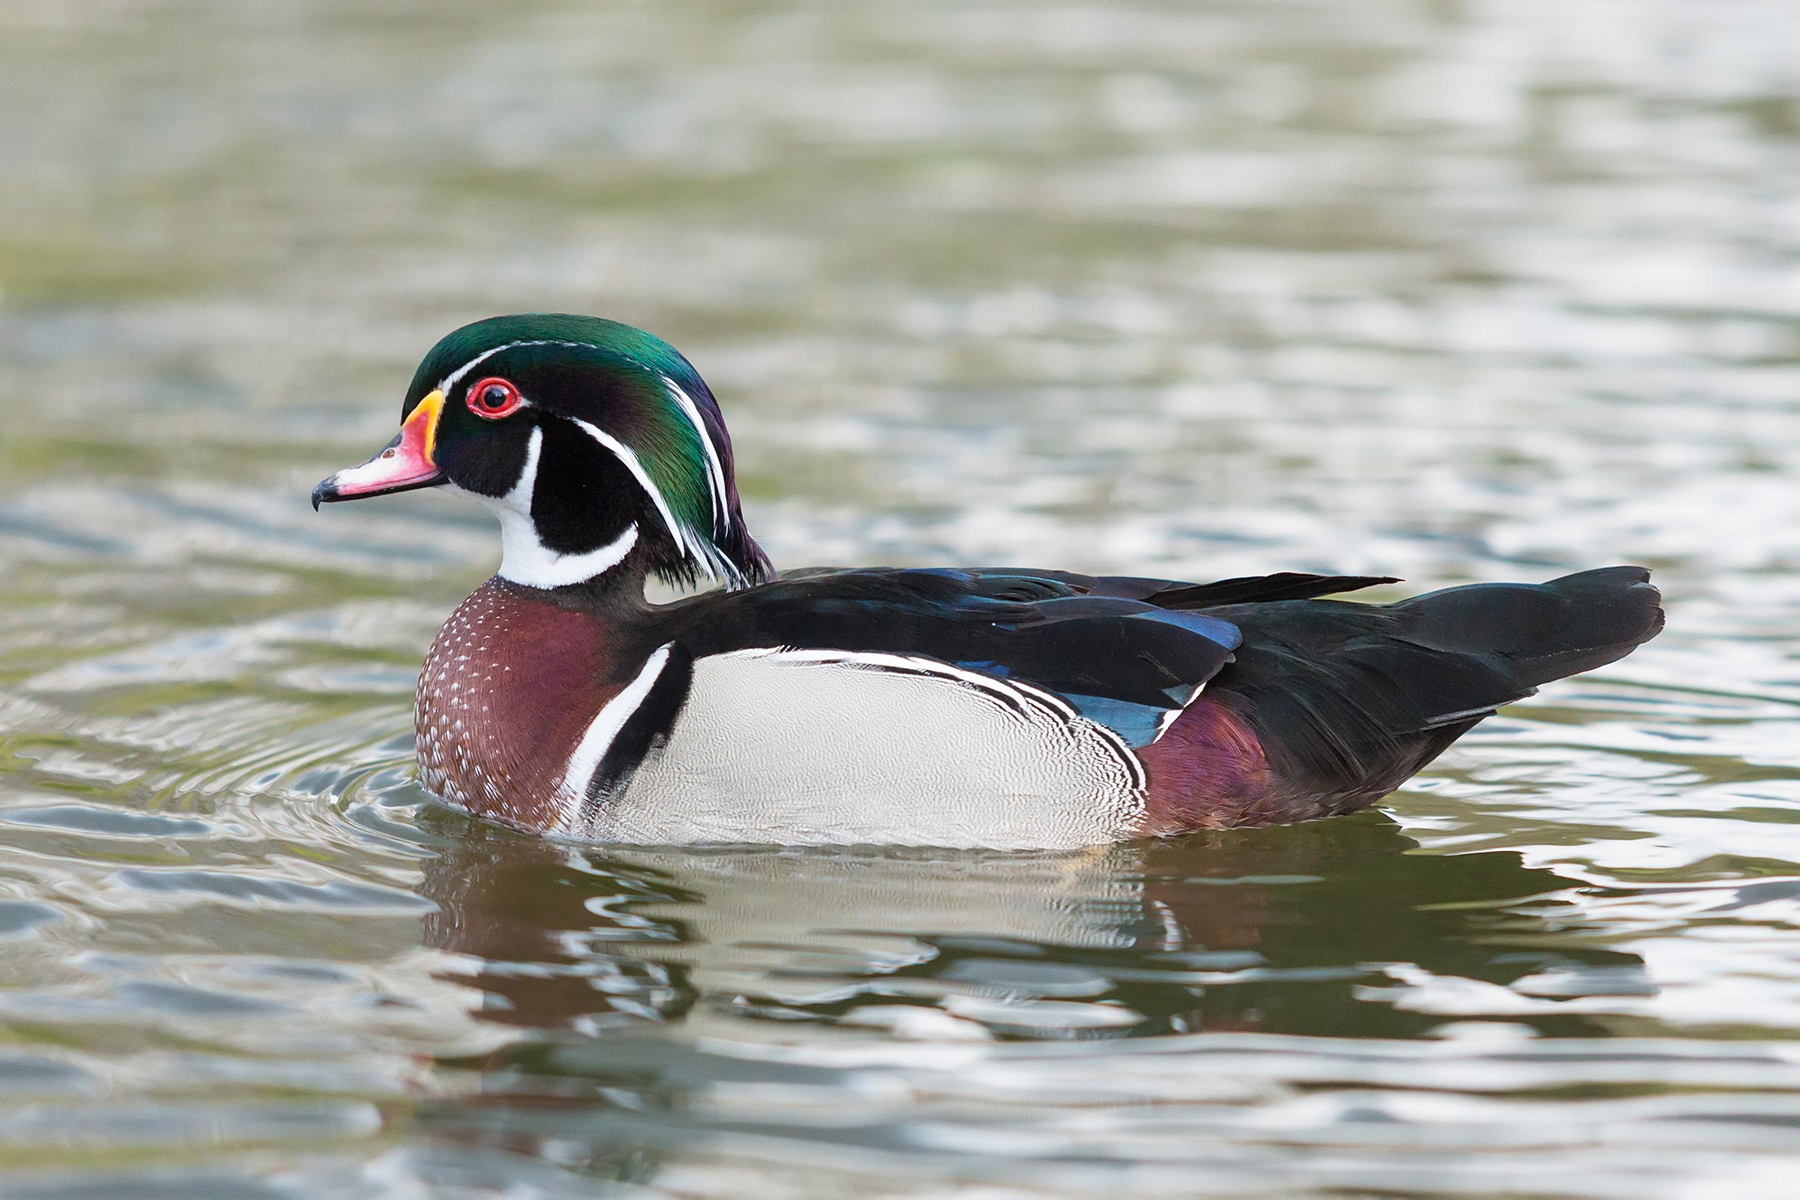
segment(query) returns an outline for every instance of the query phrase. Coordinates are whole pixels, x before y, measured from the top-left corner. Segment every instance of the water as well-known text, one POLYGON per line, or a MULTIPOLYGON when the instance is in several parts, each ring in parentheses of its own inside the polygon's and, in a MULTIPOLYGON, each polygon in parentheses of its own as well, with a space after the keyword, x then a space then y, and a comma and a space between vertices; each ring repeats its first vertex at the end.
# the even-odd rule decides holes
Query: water
POLYGON ((1800 403, 1800 21, 1785 3, 1567 0, 749 6, 723 3, 10 2, 0 17, 0 1079, 0 1190, 17 1197, 1040 1197, 1510 1194, 1610 1198, 1787 1197, 1800 1159, 1800 403), (1405 575, 1409 589, 1645 561, 1669 594, 1669 632, 1627 662, 1507 710, 1381 808, 1353 819, 1063 855, 751 850, 659 854, 561 848, 481 826, 428 804, 409 777, 413 672, 436 625, 497 561, 489 518, 442 495, 310 511, 310 485, 388 440, 415 360, 450 326, 491 313, 548 307, 625 318, 684 348, 721 396, 737 442, 749 517, 779 564, 1013 562, 1206 578, 1286 568, 1405 575))

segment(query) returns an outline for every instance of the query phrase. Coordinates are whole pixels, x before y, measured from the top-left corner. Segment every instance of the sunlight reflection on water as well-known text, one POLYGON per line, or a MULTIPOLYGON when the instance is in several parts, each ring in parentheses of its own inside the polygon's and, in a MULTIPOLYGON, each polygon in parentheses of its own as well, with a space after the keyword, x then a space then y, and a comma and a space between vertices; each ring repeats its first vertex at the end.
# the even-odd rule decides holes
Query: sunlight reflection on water
POLYGON ((123 4, 77 8, 26 0, 0 18, 0 151, 14 185, 0 192, 0 730, 0 1162, 9 1195, 856 1196, 1522 1194, 1616 1197, 1787 1196, 1800 1150, 1800 760, 1794 735, 1800 550, 1800 234, 1796 17, 1779 3, 907 4, 757 10, 717 4, 123 4), (1073 855, 570 849, 485 829, 428 805, 411 780, 410 683, 434 627, 496 559, 488 518, 435 495, 313 515, 311 482, 387 439, 417 355, 456 322, 519 308, 598 312, 653 329, 686 351, 719 392, 737 444, 749 517, 778 564, 1007 562, 1210 578, 1286 568, 1395 573, 1416 587, 1647 561, 1669 595, 1669 632, 1641 654, 1494 718, 1376 815, 1073 855))

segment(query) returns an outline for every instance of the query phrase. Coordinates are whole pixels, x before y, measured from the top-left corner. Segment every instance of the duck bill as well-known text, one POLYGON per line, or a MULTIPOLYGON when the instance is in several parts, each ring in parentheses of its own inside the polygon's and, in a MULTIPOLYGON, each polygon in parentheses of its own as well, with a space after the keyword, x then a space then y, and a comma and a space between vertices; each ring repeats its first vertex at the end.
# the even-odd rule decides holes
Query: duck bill
POLYGON ((335 502, 435 486, 445 482, 445 477, 434 461, 435 437, 444 402, 442 391, 433 391, 423 398, 403 422, 399 434, 378 454, 363 464, 340 471, 319 483, 311 495, 315 511, 323 502, 335 502))

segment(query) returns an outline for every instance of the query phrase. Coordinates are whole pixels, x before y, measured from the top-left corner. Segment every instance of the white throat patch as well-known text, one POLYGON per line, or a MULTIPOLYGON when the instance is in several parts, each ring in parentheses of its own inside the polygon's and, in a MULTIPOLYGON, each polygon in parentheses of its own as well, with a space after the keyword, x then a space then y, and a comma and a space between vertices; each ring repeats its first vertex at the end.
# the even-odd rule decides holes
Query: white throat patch
POLYGON ((638 542, 638 528, 635 521, 610 543, 580 554, 561 554, 543 545, 531 516, 531 504, 542 447, 543 430, 535 426, 530 432, 526 456, 518 479, 509 491, 498 498, 454 488, 474 498, 495 513, 501 525, 503 554, 498 576, 526 586, 547 589, 583 582, 621 563, 638 542))

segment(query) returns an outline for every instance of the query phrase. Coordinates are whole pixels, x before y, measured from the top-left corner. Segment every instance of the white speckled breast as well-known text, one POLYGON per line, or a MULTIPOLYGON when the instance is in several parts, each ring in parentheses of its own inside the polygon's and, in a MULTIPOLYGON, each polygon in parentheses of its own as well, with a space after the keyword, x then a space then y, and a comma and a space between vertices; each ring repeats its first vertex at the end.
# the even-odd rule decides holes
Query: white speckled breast
POLYGON ((492 580, 464 601, 442 627, 424 662, 415 703, 415 729, 420 783, 443 801, 476 814, 535 829, 553 829, 563 817, 555 782, 591 717, 618 689, 602 683, 610 630, 591 615, 568 611, 517 585, 492 580))
POLYGON ((504 596, 482 590, 474 594, 453 612, 434 640, 423 665, 415 702, 416 749, 421 783, 446 802, 467 809, 501 804, 500 780, 479 752, 472 760, 469 748, 491 721, 493 672, 505 669, 494 660, 493 640, 510 632, 512 614, 504 596))

